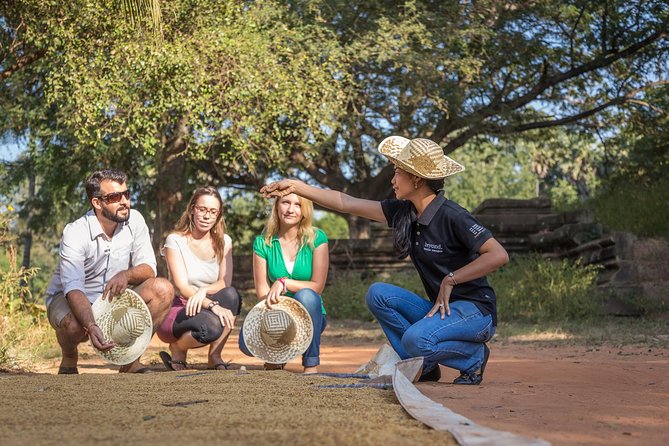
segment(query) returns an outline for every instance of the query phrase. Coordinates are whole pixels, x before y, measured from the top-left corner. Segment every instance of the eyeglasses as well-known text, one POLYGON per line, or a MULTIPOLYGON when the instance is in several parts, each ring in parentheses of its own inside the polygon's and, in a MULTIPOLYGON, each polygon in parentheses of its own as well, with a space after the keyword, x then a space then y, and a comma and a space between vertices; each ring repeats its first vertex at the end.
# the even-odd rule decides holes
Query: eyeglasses
POLYGON ((207 208, 203 206, 194 206, 194 210, 197 214, 202 215, 210 214, 214 218, 218 216, 220 212, 220 210, 219 209, 207 208))
POLYGON ((98 197, 100 200, 111 204, 120 202, 124 196, 128 201, 130 197, 130 193, 128 189, 124 191, 120 192, 114 192, 101 196, 98 197))

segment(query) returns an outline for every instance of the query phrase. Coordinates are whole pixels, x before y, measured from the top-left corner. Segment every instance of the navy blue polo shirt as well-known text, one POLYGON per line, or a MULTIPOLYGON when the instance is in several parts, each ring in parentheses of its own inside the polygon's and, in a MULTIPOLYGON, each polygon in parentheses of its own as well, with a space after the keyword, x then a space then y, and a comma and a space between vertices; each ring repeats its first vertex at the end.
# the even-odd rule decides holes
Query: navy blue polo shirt
MULTIPOLYGON (((395 216, 410 212, 412 222, 411 227, 409 255, 420 276, 428 297, 433 303, 437 298, 442 280, 450 272, 455 271, 479 257, 478 250, 484 242, 493 237, 491 232, 483 226, 465 209, 456 203, 445 198, 441 190, 419 217, 412 203, 407 200, 388 199, 381 202, 382 208, 389 226, 394 227, 395 216)), ((458 284, 453 288, 450 301, 465 300, 472 301, 484 315, 492 314, 493 326, 497 326, 496 307, 496 297, 486 278, 481 278, 458 284)))

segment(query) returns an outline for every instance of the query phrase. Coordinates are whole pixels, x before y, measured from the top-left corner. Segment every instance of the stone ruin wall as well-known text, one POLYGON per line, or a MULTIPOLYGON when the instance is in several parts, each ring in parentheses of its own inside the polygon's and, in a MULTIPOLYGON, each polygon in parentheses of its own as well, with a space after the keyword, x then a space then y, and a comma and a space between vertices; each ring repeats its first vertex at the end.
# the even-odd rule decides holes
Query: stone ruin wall
MULTIPOLYGON (((613 290, 624 299, 614 299, 609 302, 606 309, 611 314, 632 315, 637 310, 630 302, 656 300, 667 308, 669 304, 669 241, 656 238, 641 238, 629 233, 608 231, 594 220, 594 213, 589 211, 554 212, 548 198, 535 198, 527 200, 505 199, 491 199, 484 202, 472 212, 482 223, 492 231, 496 238, 509 252, 510 256, 535 251, 549 258, 579 260, 583 265, 595 264, 603 266, 596 285, 613 290)), ((359 272, 365 275, 374 275, 413 268, 409 260, 399 260, 393 251, 391 231, 384 225, 373 223, 372 239, 330 240, 330 268, 328 281, 334 280, 343 272, 350 271, 359 272)), ((252 289, 252 255, 235 255, 234 277, 233 284, 241 289, 252 289)))

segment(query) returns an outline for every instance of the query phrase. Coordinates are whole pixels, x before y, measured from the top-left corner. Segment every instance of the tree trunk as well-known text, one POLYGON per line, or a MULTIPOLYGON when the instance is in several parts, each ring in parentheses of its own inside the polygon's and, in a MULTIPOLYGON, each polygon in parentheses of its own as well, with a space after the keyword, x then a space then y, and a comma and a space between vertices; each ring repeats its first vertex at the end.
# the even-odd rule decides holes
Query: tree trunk
POLYGON ((349 229, 349 238, 354 239, 369 239, 371 236, 370 228, 371 230, 371 224, 370 220, 364 218, 346 214, 344 217, 348 223, 349 229))
MULTIPOLYGON (((30 268, 31 262, 31 253, 33 238, 33 234, 30 228, 28 227, 25 232, 24 237, 24 246, 22 262, 22 267, 26 269, 30 268)), ((33 170, 31 168, 31 172, 29 176, 28 195, 28 203, 34 198, 35 194, 35 175, 33 170)), ((23 287, 27 286, 26 280, 22 277, 19 284, 23 287)), ((28 221, 31 219, 29 214, 26 220, 28 221)), ((30 214, 33 212, 29 211, 30 214)))
POLYGON ((184 182, 186 163, 183 153, 186 148, 186 144, 183 138, 188 132, 185 118, 182 118, 178 124, 176 134, 169 139, 165 138, 163 150, 159 155, 155 187, 154 191, 155 197, 155 218, 153 225, 152 243, 157 257, 158 277, 167 277, 167 269, 166 264, 160 255, 160 250, 166 237, 173 228, 182 210, 180 205, 184 199, 182 191, 184 182))

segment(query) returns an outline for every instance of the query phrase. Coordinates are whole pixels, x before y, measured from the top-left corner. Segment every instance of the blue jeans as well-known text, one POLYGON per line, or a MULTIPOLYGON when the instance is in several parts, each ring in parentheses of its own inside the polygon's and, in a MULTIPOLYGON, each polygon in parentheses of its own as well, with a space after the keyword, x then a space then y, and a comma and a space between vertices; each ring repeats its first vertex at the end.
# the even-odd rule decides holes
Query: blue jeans
MULTIPOLYGON (((302 304, 306 309, 311 317, 314 331, 312 341, 302 357, 302 365, 305 367, 314 367, 320 365, 320 345, 321 335, 327 324, 326 318, 322 311, 322 299, 315 291, 305 288, 295 293, 293 298, 302 304)), ((254 356, 247 347, 243 338, 243 325, 239 335, 239 347, 242 352, 248 356, 254 356)))
POLYGON ((432 307, 433 303, 405 289, 385 283, 375 283, 367 290, 366 301, 369 309, 378 321, 392 346, 402 359, 424 356, 424 371, 430 371, 439 364, 456 369, 462 372, 472 373, 478 370, 483 363, 484 353, 484 343, 491 339, 495 332, 491 315, 484 316, 472 301, 458 301, 450 302, 451 315, 441 320, 439 312, 429 318, 425 316, 432 307))

